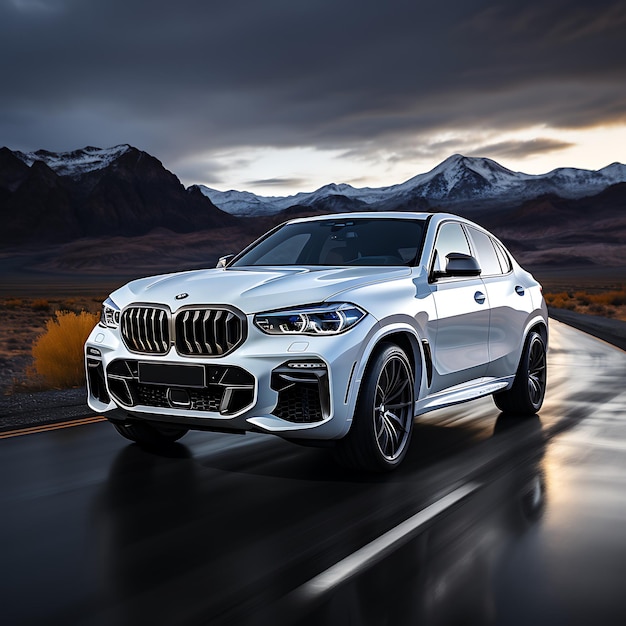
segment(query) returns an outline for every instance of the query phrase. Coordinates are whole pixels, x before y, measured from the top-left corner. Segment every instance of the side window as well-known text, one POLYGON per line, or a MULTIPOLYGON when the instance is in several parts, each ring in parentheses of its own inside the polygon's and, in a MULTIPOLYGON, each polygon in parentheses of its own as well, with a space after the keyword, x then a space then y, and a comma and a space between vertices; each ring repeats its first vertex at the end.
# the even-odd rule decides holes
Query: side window
POLYGON ((491 238, 486 234, 474 228, 469 227, 470 234, 475 247, 478 261, 481 268, 481 276, 499 275, 503 273, 500 262, 491 238))
POLYGON ((506 274, 512 270, 512 266, 509 255, 503 247, 498 241, 492 240, 494 244, 503 273, 506 274))
POLYGON ((446 222, 440 228, 436 239, 432 270, 436 272, 441 271, 445 271, 447 261, 446 256, 452 252, 462 253, 470 255, 470 251, 466 236, 460 223, 452 222, 446 222))

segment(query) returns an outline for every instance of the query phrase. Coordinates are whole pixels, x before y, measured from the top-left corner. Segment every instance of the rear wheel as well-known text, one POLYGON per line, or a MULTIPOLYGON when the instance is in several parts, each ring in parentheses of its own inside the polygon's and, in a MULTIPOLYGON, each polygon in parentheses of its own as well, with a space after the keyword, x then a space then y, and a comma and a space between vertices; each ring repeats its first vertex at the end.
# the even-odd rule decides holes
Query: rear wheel
POLYGON ((135 442, 144 447, 156 447, 163 446, 176 441, 187 433, 188 429, 155 424, 151 423, 136 422, 128 423, 111 422, 116 429, 121 435, 130 440, 135 442))
POLYGON ((350 431, 337 445, 336 454, 339 462, 354 468, 367 471, 382 472, 394 469, 405 457, 412 433, 414 404, 414 389, 412 369, 406 354, 398 346, 391 344, 382 344, 374 355, 366 371, 350 431))
POLYGON ((541 408, 545 394, 547 375, 547 364, 545 343, 540 335, 534 331, 529 334, 523 351, 521 360, 511 389, 493 395, 495 404, 501 411, 516 415, 533 415, 541 408))

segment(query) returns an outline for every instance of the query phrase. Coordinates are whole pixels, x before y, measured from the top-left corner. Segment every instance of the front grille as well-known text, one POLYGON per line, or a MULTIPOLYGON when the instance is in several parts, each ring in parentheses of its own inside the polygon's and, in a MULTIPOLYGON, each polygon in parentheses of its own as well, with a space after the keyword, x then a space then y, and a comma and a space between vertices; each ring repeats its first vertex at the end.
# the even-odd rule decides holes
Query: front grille
POLYGON ((219 356, 229 353, 239 346, 245 340, 245 324, 243 319, 231 310, 225 309, 203 308, 201 309, 185 309, 178 312, 176 316, 175 328, 176 334, 176 349, 179 354, 187 356, 219 356))
POLYGON ((124 310, 121 317, 121 334, 125 345, 130 351, 149 354, 165 354, 169 351, 170 339, 168 314, 165 309, 145 306, 133 306, 124 310))
MULTIPOLYGON (((243 343, 246 337, 246 323, 244 315, 228 308, 202 307, 204 308, 186 308, 179 311, 174 315, 175 344, 177 352, 184 356, 199 356, 218 357, 230 353, 243 343)), ((169 352, 172 341, 170 335, 170 315, 168 309, 147 305, 134 305, 122 311, 120 326, 123 343, 131 352, 147 354, 165 354, 169 352)))

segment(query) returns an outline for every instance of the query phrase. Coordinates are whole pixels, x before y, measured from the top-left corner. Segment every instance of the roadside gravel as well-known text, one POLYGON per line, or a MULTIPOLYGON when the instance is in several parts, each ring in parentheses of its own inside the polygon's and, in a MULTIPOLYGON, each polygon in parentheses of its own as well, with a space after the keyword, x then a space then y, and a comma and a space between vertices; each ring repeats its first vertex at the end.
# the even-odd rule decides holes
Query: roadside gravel
MULTIPOLYGON (((86 405, 86 388, 57 391, 49 391, 33 393, 16 393, 10 396, 0 396, 0 432, 50 423, 72 420, 97 415, 86 405)), ((571 311, 551 308, 549 312, 551 317, 610 343, 626 351, 626 322, 607 318, 578 314, 571 311)))
POLYGON ((0 396, 0 432, 21 428, 94 416, 97 415, 86 404, 86 388, 75 389, 50 391, 31 393, 18 393, 8 396, 0 396))

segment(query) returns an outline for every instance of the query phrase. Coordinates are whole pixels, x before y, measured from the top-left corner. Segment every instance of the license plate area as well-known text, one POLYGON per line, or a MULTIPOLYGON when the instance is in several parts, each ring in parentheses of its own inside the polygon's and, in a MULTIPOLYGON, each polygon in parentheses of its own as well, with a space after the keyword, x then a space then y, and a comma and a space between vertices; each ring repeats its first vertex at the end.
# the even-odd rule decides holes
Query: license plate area
POLYGON ((138 362, 138 374, 139 382, 143 384, 147 384, 169 386, 201 388, 206 387, 206 371, 204 365, 190 365, 168 364, 145 362, 138 362))

